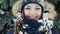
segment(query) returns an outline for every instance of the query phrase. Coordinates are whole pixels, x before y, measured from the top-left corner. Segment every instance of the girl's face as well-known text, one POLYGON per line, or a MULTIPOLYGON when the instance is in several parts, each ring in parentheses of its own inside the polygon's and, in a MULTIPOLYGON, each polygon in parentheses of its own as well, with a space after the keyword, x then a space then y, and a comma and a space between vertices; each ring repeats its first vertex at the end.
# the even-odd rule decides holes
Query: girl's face
POLYGON ((24 7, 24 11, 25 17, 26 17, 30 19, 38 20, 41 16, 42 11, 41 6, 37 5, 39 4, 30 3, 32 4, 28 4, 24 7))

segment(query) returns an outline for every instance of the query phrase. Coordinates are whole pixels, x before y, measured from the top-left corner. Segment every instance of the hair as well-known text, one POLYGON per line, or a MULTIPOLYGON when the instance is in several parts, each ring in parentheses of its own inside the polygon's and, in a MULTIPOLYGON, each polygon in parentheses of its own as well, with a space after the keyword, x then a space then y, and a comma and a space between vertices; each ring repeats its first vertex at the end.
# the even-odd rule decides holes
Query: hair
POLYGON ((22 23, 25 23, 21 20, 16 20, 16 22, 14 28, 14 34, 19 34, 19 31, 22 31, 23 33, 24 34, 23 26, 24 24, 22 23))

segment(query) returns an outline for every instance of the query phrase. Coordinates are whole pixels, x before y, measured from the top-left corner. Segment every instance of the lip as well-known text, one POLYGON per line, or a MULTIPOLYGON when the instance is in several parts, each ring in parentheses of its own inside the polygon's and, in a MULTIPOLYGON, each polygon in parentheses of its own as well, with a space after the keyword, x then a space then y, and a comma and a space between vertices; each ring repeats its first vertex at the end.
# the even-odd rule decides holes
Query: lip
POLYGON ((37 18, 33 17, 28 18, 30 19, 34 19, 35 20, 37 18))
POLYGON ((27 16, 27 18, 35 20, 38 18, 34 16, 27 16))

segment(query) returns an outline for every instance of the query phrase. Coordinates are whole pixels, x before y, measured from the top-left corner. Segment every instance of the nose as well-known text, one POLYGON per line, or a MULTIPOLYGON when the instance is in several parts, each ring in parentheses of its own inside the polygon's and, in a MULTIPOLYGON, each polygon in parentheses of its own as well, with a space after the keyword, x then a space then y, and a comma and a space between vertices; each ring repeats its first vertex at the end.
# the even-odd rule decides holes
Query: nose
POLYGON ((30 13, 31 15, 35 15, 36 14, 35 10, 31 10, 30 13))
POLYGON ((29 15, 30 17, 34 17, 32 16, 36 17, 37 15, 35 11, 31 11, 29 15))

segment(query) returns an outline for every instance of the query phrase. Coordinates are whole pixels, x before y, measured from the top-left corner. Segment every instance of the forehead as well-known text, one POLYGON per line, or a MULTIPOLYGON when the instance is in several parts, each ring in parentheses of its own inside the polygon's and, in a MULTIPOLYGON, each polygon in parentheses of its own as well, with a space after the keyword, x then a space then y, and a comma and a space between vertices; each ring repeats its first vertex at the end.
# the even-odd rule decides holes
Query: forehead
POLYGON ((38 5, 39 4, 34 3, 30 3, 25 6, 26 7, 42 7, 38 5))

